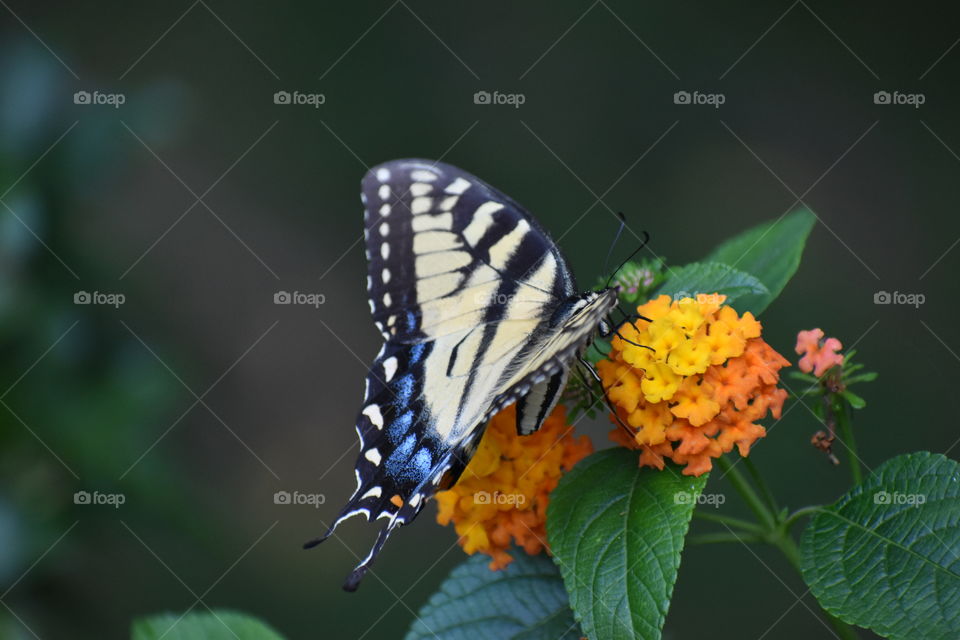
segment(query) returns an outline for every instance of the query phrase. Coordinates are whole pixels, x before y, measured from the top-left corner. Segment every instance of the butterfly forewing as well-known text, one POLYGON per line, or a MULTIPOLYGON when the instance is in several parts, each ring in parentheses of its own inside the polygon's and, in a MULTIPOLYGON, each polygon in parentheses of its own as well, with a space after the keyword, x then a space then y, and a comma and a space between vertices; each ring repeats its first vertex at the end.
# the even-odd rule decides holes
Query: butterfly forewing
POLYGON ((369 298, 374 319, 388 340, 407 342, 439 337, 482 322, 501 319, 511 297, 517 297, 517 305, 527 307, 527 316, 533 318, 543 306, 574 294, 574 281, 557 247, 520 206, 473 176, 449 165, 415 160, 401 160, 383 164, 367 173, 361 185, 365 211, 369 298))

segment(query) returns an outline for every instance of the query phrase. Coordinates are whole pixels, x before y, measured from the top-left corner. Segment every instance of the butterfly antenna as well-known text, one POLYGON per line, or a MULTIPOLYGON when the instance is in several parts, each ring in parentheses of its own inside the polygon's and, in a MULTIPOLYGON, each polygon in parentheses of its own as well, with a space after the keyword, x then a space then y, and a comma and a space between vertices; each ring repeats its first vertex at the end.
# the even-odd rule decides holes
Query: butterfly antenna
POLYGON ((605 287, 609 287, 613 279, 620 270, 634 257, 643 249, 646 247, 649 241, 649 234, 645 230, 643 233, 643 238, 640 245, 612 272, 607 281, 605 287))

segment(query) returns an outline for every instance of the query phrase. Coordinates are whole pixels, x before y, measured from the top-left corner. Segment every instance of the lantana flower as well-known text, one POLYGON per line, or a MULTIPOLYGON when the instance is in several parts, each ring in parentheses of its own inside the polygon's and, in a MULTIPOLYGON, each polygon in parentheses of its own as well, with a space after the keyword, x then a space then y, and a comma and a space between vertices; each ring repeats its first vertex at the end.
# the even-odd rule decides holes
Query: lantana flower
POLYGON ((798 367, 805 373, 812 373, 817 377, 823 376, 831 367, 843 365, 844 356, 838 353, 842 348, 841 342, 836 338, 831 337, 824 339, 825 335, 821 329, 816 328, 811 330, 798 332, 795 352, 803 356, 798 363, 798 367))
MULTIPOLYGON (((803 354, 798 364, 800 371, 790 374, 810 386, 797 393, 798 397, 817 396, 819 401, 814 403, 813 411, 822 421, 825 428, 817 431, 811 438, 811 443, 826 454, 833 464, 841 464, 832 449, 838 429, 845 439, 852 437, 849 409, 863 409, 867 402, 849 388, 853 385, 876 379, 877 373, 862 371, 864 364, 854 362, 855 349, 841 355, 842 344, 836 337, 827 338, 820 328, 798 332, 795 349, 797 354, 803 354)), ((851 452, 850 464, 855 482, 859 483, 861 478, 860 462, 855 453, 848 447, 851 452)))
POLYGON ((505 568, 513 560, 507 551, 513 543, 532 555, 543 551, 546 538, 546 513, 550 492, 556 487, 561 475, 594 450, 588 436, 574 437, 572 427, 567 424, 565 408, 558 405, 534 434, 523 436, 517 435, 515 406, 511 405, 492 418, 476 452, 456 484, 448 490, 438 492, 435 497, 438 507, 437 521, 442 525, 453 523, 464 551, 471 555, 479 551, 491 556, 490 570, 505 568))
POLYGON ((737 447, 741 455, 747 456, 751 445, 766 432, 757 422, 769 413, 779 419, 788 392, 778 387, 780 369, 790 364, 761 338, 762 326, 749 311, 740 316, 732 307, 724 306, 725 295, 713 295, 672 300, 670 296, 662 295, 637 308, 638 313, 648 319, 622 325, 612 341, 609 357, 596 364, 603 386, 618 415, 631 432, 618 425, 609 435, 617 444, 641 450, 639 464, 663 469, 665 458, 684 466, 683 474, 698 476, 712 469, 712 459, 737 447))

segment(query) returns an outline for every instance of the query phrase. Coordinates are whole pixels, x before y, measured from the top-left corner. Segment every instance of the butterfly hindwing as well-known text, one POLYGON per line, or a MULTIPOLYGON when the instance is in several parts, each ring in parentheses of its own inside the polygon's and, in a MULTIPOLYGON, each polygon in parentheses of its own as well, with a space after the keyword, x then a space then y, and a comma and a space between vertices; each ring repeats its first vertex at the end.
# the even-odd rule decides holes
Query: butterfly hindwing
POLYGON ((563 369, 542 381, 533 385, 528 393, 517 400, 517 432, 521 435, 528 435, 538 430, 540 426, 556 405, 565 386, 569 372, 568 368, 563 369))
POLYGON ((371 551, 348 578, 345 588, 354 590, 392 530, 413 520, 433 493, 454 483, 472 456, 488 419, 505 406, 518 401, 518 432, 525 435, 537 429, 560 397, 571 361, 588 342, 617 299, 613 290, 575 295, 575 282, 557 246, 521 206, 471 175, 449 165, 422 160, 396 160, 371 169, 362 181, 370 308, 385 342, 367 377, 365 398, 356 423, 362 446, 356 464, 357 488, 326 534, 354 514, 387 521, 371 551))

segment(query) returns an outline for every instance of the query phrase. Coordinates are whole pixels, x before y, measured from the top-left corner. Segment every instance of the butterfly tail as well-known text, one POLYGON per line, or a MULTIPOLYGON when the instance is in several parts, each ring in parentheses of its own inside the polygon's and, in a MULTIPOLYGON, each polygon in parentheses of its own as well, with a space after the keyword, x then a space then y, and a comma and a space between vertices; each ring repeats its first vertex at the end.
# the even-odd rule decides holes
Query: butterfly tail
POLYGON ((380 517, 394 509, 388 499, 384 498, 380 492, 373 493, 367 492, 369 483, 359 485, 347 503, 330 525, 325 533, 319 537, 304 543, 303 548, 308 549, 315 547, 330 537, 341 523, 356 515, 364 515, 368 521, 374 519, 373 513, 380 517))
MULTIPOLYGON (((416 518, 428 499, 438 490, 450 486, 461 473, 469 457, 462 452, 452 451, 446 454, 414 489, 412 495, 398 507, 389 499, 379 502, 372 511, 382 517, 389 517, 388 522, 380 531, 377 538, 366 557, 359 563, 346 579, 343 588, 349 592, 355 591, 382 549, 386 541, 394 530, 416 518)), ((345 509, 345 513, 341 515, 321 541, 330 535, 338 522, 350 517, 351 513, 345 509)), ((352 499, 346 509, 356 505, 352 499)), ((475 447, 475 442, 471 442, 471 446, 475 447)))
POLYGON ((391 535, 392 531, 402 525, 403 521, 395 519, 391 519, 386 526, 382 528, 375 542, 367 556, 362 560, 348 576, 343 585, 344 590, 350 592, 355 591, 382 549, 387 539, 391 535))

